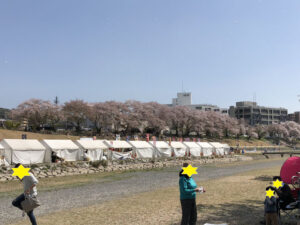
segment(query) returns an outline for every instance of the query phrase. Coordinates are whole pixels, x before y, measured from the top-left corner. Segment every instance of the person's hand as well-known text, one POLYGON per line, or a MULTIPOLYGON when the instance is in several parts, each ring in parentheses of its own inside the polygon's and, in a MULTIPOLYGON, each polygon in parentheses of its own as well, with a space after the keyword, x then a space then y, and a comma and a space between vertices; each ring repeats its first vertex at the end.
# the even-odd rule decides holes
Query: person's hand
POLYGON ((201 188, 196 188, 195 191, 197 192, 201 192, 202 191, 201 188))

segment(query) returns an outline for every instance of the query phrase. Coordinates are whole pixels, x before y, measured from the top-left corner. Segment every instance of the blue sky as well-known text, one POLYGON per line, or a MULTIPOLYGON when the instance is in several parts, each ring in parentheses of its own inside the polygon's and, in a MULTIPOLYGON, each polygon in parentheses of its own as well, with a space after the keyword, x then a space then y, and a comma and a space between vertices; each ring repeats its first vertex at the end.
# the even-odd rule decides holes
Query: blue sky
POLYGON ((296 97, 300 92, 300 1, 228 0, 191 0, 187 1, 171 0, 80 0, 23 1, 15 0, 0 0, 0 80, 1 84, 0 107, 14 108, 23 101, 33 97, 52 101, 57 95, 62 103, 71 99, 83 99, 90 102, 111 100, 122 101, 133 99, 141 101, 156 101, 160 103, 170 103, 177 91, 181 91, 183 82, 184 90, 192 92, 193 103, 209 103, 227 107, 241 100, 252 100, 255 92, 259 105, 285 107, 292 111, 300 110, 300 103, 296 97))

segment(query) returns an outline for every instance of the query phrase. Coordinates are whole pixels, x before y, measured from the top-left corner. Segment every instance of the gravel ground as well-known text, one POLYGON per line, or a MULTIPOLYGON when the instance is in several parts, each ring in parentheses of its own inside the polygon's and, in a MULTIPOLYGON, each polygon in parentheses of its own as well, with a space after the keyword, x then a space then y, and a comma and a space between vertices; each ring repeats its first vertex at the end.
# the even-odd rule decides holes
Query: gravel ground
MULTIPOLYGON (((166 169, 155 171, 148 171, 132 172, 119 175, 118 179, 115 179, 108 181, 99 180, 99 182, 91 183, 81 186, 44 192, 39 193, 39 198, 42 203, 42 206, 35 210, 35 215, 40 215, 71 208, 77 207, 81 207, 114 199, 142 192, 152 191, 158 189, 171 186, 174 186, 178 184, 178 173, 181 168, 166 168, 166 169)), ((285 161, 280 159, 275 161, 254 161, 245 165, 241 164, 235 166, 215 167, 211 165, 205 166, 201 166, 198 170, 199 175, 195 176, 194 177, 198 184, 205 186, 205 183, 201 182, 206 180, 220 177, 233 175, 239 173, 259 169, 263 169, 281 165, 285 161)), ((21 211, 11 206, 12 199, 7 197, 2 197, 0 200, 0 224, 7 224, 18 221, 21 216, 21 211)))

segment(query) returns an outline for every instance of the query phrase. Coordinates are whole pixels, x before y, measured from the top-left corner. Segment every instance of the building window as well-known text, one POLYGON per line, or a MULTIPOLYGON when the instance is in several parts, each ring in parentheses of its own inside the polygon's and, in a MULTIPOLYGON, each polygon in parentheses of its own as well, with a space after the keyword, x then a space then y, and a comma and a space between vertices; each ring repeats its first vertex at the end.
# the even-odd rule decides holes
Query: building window
POLYGON ((248 108, 246 109, 244 109, 244 113, 250 113, 252 111, 248 108))

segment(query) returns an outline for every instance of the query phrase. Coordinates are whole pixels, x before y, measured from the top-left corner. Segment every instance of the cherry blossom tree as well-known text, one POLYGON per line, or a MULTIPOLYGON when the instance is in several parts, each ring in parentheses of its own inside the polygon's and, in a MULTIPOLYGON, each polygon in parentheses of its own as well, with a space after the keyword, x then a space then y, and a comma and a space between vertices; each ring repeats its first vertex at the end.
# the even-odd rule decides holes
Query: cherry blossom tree
POLYGON ((101 135, 104 129, 106 129, 107 130, 110 126, 111 128, 111 109, 108 103, 102 103, 98 102, 100 103, 95 103, 91 104, 91 105, 88 117, 93 123, 97 134, 101 135))
POLYGON ((254 129, 254 130, 256 133, 259 140, 265 137, 267 133, 267 129, 265 125, 256 125, 254 129))
POLYGON ((83 124, 85 123, 89 116, 90 112, 90 105, 82 100, 72 100, 70 101, 65 103, 62 109, 64 115, 66 120, 73 123, 75 127, 77 132, 80 132, 83 124))
POLYGON ((55 105, 49 101, 45 101, 40 99, 31 99, 29 100, 24 102, 19 105, 16 109, 12 110, 12 112, 13 118, 22 122, 23 120, 27 120, 30 127, 35 131, 37 131, 44 127, 47 124, 52 125, 50 126, 55 127, 55 124, 59 122, 60 121, 62 117, 59 106, 55 105))

